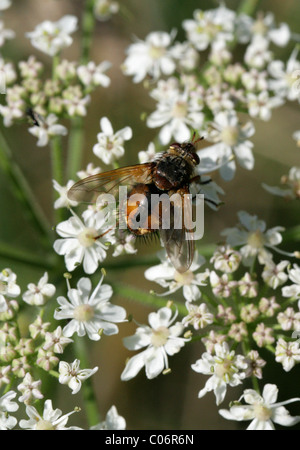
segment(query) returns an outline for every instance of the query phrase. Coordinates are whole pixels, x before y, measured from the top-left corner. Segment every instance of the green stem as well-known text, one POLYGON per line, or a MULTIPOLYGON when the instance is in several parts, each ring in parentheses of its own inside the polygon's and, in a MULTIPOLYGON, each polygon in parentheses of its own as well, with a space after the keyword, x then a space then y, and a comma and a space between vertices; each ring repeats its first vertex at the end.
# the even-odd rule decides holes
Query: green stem
POLYGON ((83 131, 83 119, 80 117, 74 117, 71 121, 71 128, 69 136, 68 147, 67 172, 67 180, 73 179, 78 171, 80 170, 82 162, 82 158, 83 138, 84 140, 83 131))
MULTIPOLYGON (((82 161, 83 142, 84 138, 83 133, 83 119, 80 117, 74 117, 71 122, 71 128, 69 136, 67 168, 67 178, 72 179, 80 169, 82 161)), ((95 21, 94 10, 95 0, 86 0, 82 20, 81 45, 81 49, 80 64, 86 64, 89 60, 95 21)))
MULTIPOLYGON (((108 283, 112 286, 114 294, 118 295, 124 298, 129 299, 148 306, 158 308, 165 307, 169 299, 168 297, 159 297, 146 292, 136 288, 132 286, 126 285, 120 282, 115 284, 109 280, 108 283)), ((184 316, 187 314, 186 306, 182 303, 176 302, 172 302, 176 307, 178 311, 179 315, 184 316)))
POLYGON ((55 263, 53 259, 46 257, 40 257, 33 253, 30 253, 25 250, 13 247, 9 244, 0 241, 0 257, 11 259, 11 260, 16 261, 46 270, 51 270, 55 267, 55 263))
POLYGON ((94 29, 95 23, 95 19, 94 10, 95 0, 86 0, 83 14, 82 19, 82 27, 81 50, 81 58, 80 60, 81 64, 85 64, 89 61, 91 44, 92 44, 92 37, 94 29))
POLYGON ((243 13, 249 15, 249 16, 253 16, 260 2, 260 0, 244 0, 241 4, 237 11, 239 15, 240 14, 243 13))
POLYGON ((10 185, 14 195, 20 202, 24 209, 24 213, 26 214, 28 219, 42 236, 44 238, 48 238, 45 241, 49 247, 49 240, 52 241, 52 235, 51 228, 45 216, 27 182, 21 170, 17 164, 13 159, 12 153, 2 133, 0 133, 0 167, 7 176, 10 181, 10 185))
MULTIPOLYGON (((93 387, 91 378, 85 379, 82 384, 82 392, 84 400, 84 406, 89 426, 90 427, 97 424, 100 420, 99 411, 93 387)), ((84 338, 76 336, 74 340, 74 349, 76 356, 80 361, 80 368, 89 368, 90 365, 87 356, 88 352, 86 347, 84 338)))
MULTIPOLYGON (((52 173, 52 179, 56 180, 61 186, 64 186, 64 178, 63 155, 63 151, 61 143, 61 136, 54 136, 51 140, 51 151, 52 173)), ((55 210, 55 223, 61 222, 63 219, 63 212, 62 208, 60 208, 55 210)), ((55 194, 54 189, 53 191, 53 197, 55 194)))

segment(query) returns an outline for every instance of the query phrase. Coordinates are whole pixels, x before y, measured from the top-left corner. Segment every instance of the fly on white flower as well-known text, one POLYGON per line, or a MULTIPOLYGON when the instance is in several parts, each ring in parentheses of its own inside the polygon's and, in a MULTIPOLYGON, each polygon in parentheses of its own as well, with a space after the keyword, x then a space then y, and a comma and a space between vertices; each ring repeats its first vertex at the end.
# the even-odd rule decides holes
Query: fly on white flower
POLYGON ((112 126, 108 118, 104 117, 100 120, 100 126, 102 130, 97 136, 98 143, 94 145, 93 150, 94 154, 102 160, 106 164, 110 164, 124 155, 124 141, 130 140, 132 136, 132 129, 128 126, 114 133, 112 126))
POLYGON ((181 322, 174 323, 177 317, 177 312, 172 316, 172 310, 168 307, 164 307, 155 312, 150 313, 148 319, 150 326, 146 325, 140 325, 137 329, 135 334, 129 337, 124 338, 124 344, 127 349, 135 351, 146 348, 138 354, 130 358, 125 367, 121 375, 121 380, 128 381, 137 375, 145 365, 146 375, 148 379, 152 379, 156 377, 165 370, 169 370, 168 357, 178 353, 189 339, 180 337, 185 328, 181 322))
POLYGON ((70 337, 76 332, 80 337, 87 334, 90 339, 95 341, 100 340, 102 333, 109 336, 117 334, 119 330, 116 323, 126 322, 126 312, 124 308, 110 303, 110 299, 113 293, 111 286, 102 283, 103 275, 99 283, 91 294, 92 286, 90 279, 86 278, 81 278, 78 282, 77 289, 68 287, 68 300, 64 297, 60 296, 57 300, 60 306, 54 313, 54 318, 60 320, 71 319, 67 325, 63 329, 63 333, 66 337, 70 337))
POLYGON ((300 416, 292 417, 284 406, 285 405, 293 402, 300 401, 300 398, 293 398, 289 400, 281 402, 277 402, 278 392, 278 387, 274 384, 266 384, 263 389, 262 396, 252 389, 246 389, 240 398, 238 403, 235 402, 233 406, 231 406, 229 410, 222 409, 218 412, 227 420, 246 421, 252 420, 250 424, 247 428, 247 430, 274 430, 275 428, 273 422, 283 426, 292 426, 300 422, 300 416), (247 405, 240 403, 243 398, 247 405))
POLYGON ((76 359, 70 364, 64 361, 60 361, 59 366, 59 382, 62 384, 67 384, 72 391, 72 395, 78 393, 81 388, 82 382, 91 376, 98 371, 98 367, 91 369, 80 369, 80 360, 76 359))
POLYGON ((70 46, 74 40, 69 36, 77 30, 77 24, 78 20, 76 16, 70 15, 66 15, 56 22, 52 22, 48 20, 43 22, 36 27, 34 31, 26 33, 26 36, 31 40, 31 44, 36 48, 50 56, 54 56, 60 52, 63 49, 70 46))

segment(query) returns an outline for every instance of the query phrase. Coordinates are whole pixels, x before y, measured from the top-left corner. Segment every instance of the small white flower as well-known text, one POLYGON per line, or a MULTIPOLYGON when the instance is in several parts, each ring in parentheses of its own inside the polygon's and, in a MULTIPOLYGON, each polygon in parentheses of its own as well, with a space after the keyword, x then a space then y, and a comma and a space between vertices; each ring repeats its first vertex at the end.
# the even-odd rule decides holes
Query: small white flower
POLYGON ((139 162, 142 164, 153 160, 157 155, 155 147, 155 144, 152 142, 150 142, 146 151, 143 150, 138 153, 139 162))
POLYGON ((289 278, 294 284, 287 286, 283 287, 282 290, 282 295, 285 297, 291 297, 300 298, 300 267, 296 264, 294 264, 292 268, 288 271, 288 274, 289 278))
POLYGON ((244 60, 247 65, 251 68, 255 68, 260 70, 264 69, 267 65, 272 59, 272 54, 269 48, 269 42, 265 38, 261 37, 257 37, 256 39, 249 44, 247 48, 244 56, 244 60))
POLYGON ((38 138, 37 146, 41 147, 42 146, 46 146, 48 143, 50 138, 54 136, 59 135, 65 136, 67 133, 67 129, 65 126, 55 123, 58 121, 58 117, 52 113, 39 123, 40 124, 29 128, 28 130, 30 133, 38 138))
POLYGON ((275 186, 270 186, 264 183, 261 185, 270 193, 282 197, 287 200, 300 199, 300 167, 294 167, 289 170, 289 174, 281 176, 281 183, 286 186, 286 188, 282 188, 275 186))
POLYGON ((266 249, 270 249, 274 251, 279 251, 276 246, 282 241, 281 233, 285 229, 281 227, 276 227, 266 230, 266 224, 263 220, 258 220, 257 216, 253 215, 253 216, 244 211, 240 211, 238 215, 240 222, 236 227, 225 229, 221 234, 226 237, 227 244, 231 245, 233 247, 240 246, 239 252, 242 256, 244 264, 250 267, 257 256, 260 264, 268 264, 272 259, 272 254, 266 249))
POLYGON ((135 334, 129 337, 124 338, 124 346, 130 350, 139 350, 146 347, 146 349, 129 359, 121 375, 121 380, 128 381, 137 375, 145 365, 146 375, 148 379, 152 379, 156 377, 165 370, 169 370, 168 357, 178 353, 189 339, 179 337, 185 328, 181 322, 177 322, 173 325, 177 315, 177 311, 172 318, 172 311, 169 307, 164 307, 155 312, 150 313, 148 317, 149 325, 140 325, 137 329, 135 334))
POLYGON ((22 397, 21 395, 18 400, 21 402, 23 402, 27 405, 29 404, 36 399, 41 399, 45 396, 40 392, 40 388, 42 381, 40 380, 34 381, 30 373, 27 373, 23 379, 22 383, 20 383, 17 387, 17 389, 22 393, 22 397))
POLYGON ((232 386, 236 386, 242 383, 242 381, 245 377, 245 370, 247 369, 248 365, 244 356, 235 354, 234 350, 230 351, 227 342, 222 344, 217 344, 214 346, 215 354, 213 355, 207 352, 203 353, 202 358, 196 361, 196 363, 191 366, 194 371, 207 375, 211 375, 204 388, 199 391, 198 397, 201 398, 208 392, 213 390, 216 397, 216 404, 219 405, 224 400, 227 389, 227 385, 232 386))
POLYGON ((111 164, 117 159, 123 156, 125 151, 123 146, 125 141, 130 140, 132 136, 132 129, 128 126, 114 133, 112 126, 108 118, 104 117, 100 121, 100 126, 102 131, 97 135, 98 143, 94 145, 93 150, 94 154, 100 158, 105 164, 111 164))
POLYGON ((236 168, 235 157, 241 166, 248 170, 252 170, 254 166, 254 158, 252 152, 253 143, 247 139, 254 134, 254 127, 252 123, 248 122, 241 126, 235 111, 231 110, 232 111, 223 111, 216 114, 213 122, 212 123, 212 130, 208 137, 209 140, 215 143, 215 144, 209 147, 210 154, 220 166, 220 173, 223 179, 228 181, 233 178, 236 168))
POLYGON ((298 52, 297 46, 291 54, 286 64, 282 61, 279 60, 271 61, 268 67, 268 71, 273 78, 269 80, 269 88, 274 91, 277 95, 281 96, 291 101, 298 99, 300 100, 300 96, 299 83, 297 83, 297 77, 299 77, 300 71, 300 61, 297 60, 298 52))
POLYGON ((275 358, 276 362, 282 363, 283 368, 286 372, 290 371, 294 366, 295 364, 300 362, 300 348, 298 342, 286 342, 283 338, 279 338, 276 345, 275 354, 275 358))
POLYGON ((206 304, 202 302, 199 306, 189 303, 191 302, 186 302, 185 304, 188 311, 188 315, 181 320, 185 327, 190 326, 188 325, 193 325, 194 329, 197 330, 202 329, 209 325, 213 323, 214 317, 212 313, 209 310, 206 304))
POLYGON ((267 121, 271 119, 271 110, 283 104, 284 103, 283 99, 277 96, 270 97, 268 91, 263 91, 257 94, 250 92, 248 93, 246 98, 249 115, 252 117, 258 118, 262 120, 267 121))
POLYGON ((41 62, 37 61, 36 57, 34 55, 30 55, 26 61, 20 61, 18 65, 20 70, 21 76, 24 78, 37 78, 38 76, 41 72, 43 68, 43 64, 41 62))
POLYGON ((231 248, 231 247, 227 245, 225 246, 220 246, 214 253, 210 261, 210 262, 214 264, 214 268, 221 271, 225 273, 232 273, 237 270, 239 266, 241 261, 241 257, 240 253, 231 248))
POLYGON ((73 288, 69 288, 68 293, 69 302, 65 297, 60 296, 57 300, 60 306, 54 313, 54 318, 60 320, 71 319, 69 323, 63 328, 63 333, 66 337, 70 337, 76 332, 80 337, 86 335, 92 340, 100 340, 102 332, 106 335, 110 336, 118 333, 118 326, 114 323, 124 322, 126 319, 126 312, 124 308, 110 303, 110 299, 113 292, 111 286, 104 284, 102 286, 103 276, 94 291, 91 294, 92 285, 90 279, 86 278, 81 278, 77 285, 77 289, 73 288))
POLYGON ((175 36, 174 32, 169 33, 163 32, 151 32, 145 39, 145 41, 136 39, 136 42, 130 45, 127 50, 127 55, 122 68, 125 75, 133 76, 133 82, 138 83, 144 79, 148 75, 155 80, 159 78, 161 74, 170 75, 175 71, 176 65, 170 51, 170 47, 175 36))
POLYGON ((28 284, 28 290, 24 293, 22 297, 25 302, 30 305, 36 305, 40 306, 45 304, 49 298, 55 294, 56 289, 53 284, 48 283, 48 274, 46 271, 43 276, 39 281, 37 285, 33 283, 28 284))
POLYGON ((11 4, 11 0, 0 0, 0 10, 4 10, 9 8, 10 7, 12 3, 11 4))
POLYGON ((300 401, 300 398, 295 398, 285 401, 276 403, 278 394, 278 389, 276 385, 272 384, 266 384, 263 389, 262 396, 260 396, 254 389, 246 389, 241 397, 240 396, 239 403, 243 398, 248 405, 235 404, 228 410, 222 409, 218 412, 227 420, 246 421, 252 420, 250 424, 247 428, 247 430, 274 430, 274 426, 273 422, 283 426, 292 426, 296 424, 300 421, 300 416, 291 417, 284 405, 297 401, 300 401))
POLYGON ((276 264, 272 261, 268 261, 262 273, 262 277, 266 284, 274 289, 283 284, 287 281, 288 277, 288 276, 284 271, 287 267, 289 265, 289 261, 281 261, 280 263, 276 264))
POLYGON ((0 274, 0 313, 8 310, 8 306, 6 298, 14 298, 19 296, 21 292, 20 287, 16 284, 17 276, 10 268, 5 268, 7 269, 2 270, 0 274))
POLYGON ((5 430, 12 429, 17 423, 17 419, 14 417, 9 415, 8 412, 14 412, 18 410, 19 406, 16 402, 13 401, 17 394, 14 391, 10 390, 0 398, 0 430, 5 430))
POLYGON ((79 369, 80 363, 79 359, 75 359, 71 365, 64 361, 60 361, 58 370, 60 375, 59 376, 59 382, 62 384, 67 384, 72 391, 72 395, 78 393, 81 388, 82 382, 91 376, 98 371, 98 367, 91 369, 79 369))
POLYGON ((66 185, 67 186, 62 186, 55 180, 53 180, 53 186, 55 190, 59 193, 59 197, 54 203, 54 209, 65 208, 74 207, 78 205, 78 202, 74 200, 70 200, 67 195, 70 188, 73 186, 74 182, 73 180, 69 180, 66 185))
POLYGON ((110 84, 110 78, 104 73, 111 67, 111 63, 107 61, 103 61, 103 62, 96 66, 95 62, 91 61, 86 65, 78 66, 77 73, 79 78, 84 85, 89 87, 96 86, 100 85, 107 88, 110 84))
POLYGON ((300 130, 298 130, 294 132, 292 136, 295 141, 296 141, 297 147, 300 147, 300 130))
POLYGON ((65 346, 72 342, 73 342, 73 340, 63 335, 62 329, 59 325, 54 332, 46 332, 45 337, 45 342, 42 348, 46 351, 50 350, 56 353, 62 354, 64 350, 65 346))
POLYGON ((81 170, 77 172, 77 177, 78 175, 79 179, 83 179, 89 176, 101 173, 101 168, 96 166, 95 168, 93 163, 88 163, 88 164, 85 170, 81 170))
POLYGON ((277 316, 277 320, 280 325, 282 330, 292 330, 290 329, 296 330, 300 330, 300 312, 295 312, 293 308, 294 307, 288 307, 285 311, 281 311, 277 316))
POLYGON ((72 426, 67 428, 66 426, 70 415, 77 411, 72 411, 62 416, 62 410, 58 409, 53 410, 52 404, 52 400, 46 400, 44 404, 43 415, 41 416, 38 412, 35 407, 31 406, 30 405, 26 407, 26 412, 29 417, 29 420, 22 419, 19 423, 20 427, 24 429, 31 430, 67 430, 78 429, 80 428, 72 426))
POLYGON ((113 405, 109 410, 106 415, 105 421, 102 422, 90 428, 92 430, 125 430, 126 428, 126 422, 124 418, 118 414, 117 408, 113 405))
POLYGON ((165 145, 170 143, 172 136, 178 143, 190 139, 191 129, 196 129, 198 130, 202 128, 204 117, 202 110, 202 104, 194 101, 194 100, 188 91, 182 92, 174 89, 173 95, 161 98, 157 105, 157 109, 148 116, 147 121, 147 126, 150 128, 162 127, 159 133, 160 142, 165 145))
POLYGON ((163 287, 169 289, 161 295, 165 296, 171 294, 182 288, 185 299, 189 302, 198 300, 202 295, 198 286, 206 286, 205 282, 209 275, 208 271, 199 273, 195 273, 205 262, 205 258, 196 252, 193 261, 189 270, 183 273, 179 273, 170 262, 167 258, 165 252, 163 251, 158 253, 158 255, 161 260, 161 264, 151 267, 145 271, 145 278, 151 281, 154 281, 163 287))
POLYGON ((2 58, 0 58, 0 65, 1 75, 4 77, 6 86, 10 85, 11 84, 16 80, 17 76, 15 69, 12 63, 8 62, 7 62, 2 58))
POLYGON ((121 232, 124 230, 119 230, 119 231, 115 237, 116 237, 116 241, 114 245, 114 251, 112 255, 114 257, 121 256, 119 255, 126 254, 134 254, 138 251, 137 250, 134 246, 135 241, 135 237, 131 234, 124 234, 127 232, 121 232))
POLYGON ((86 274, 92 274, 97 270, 99 263, 106 259, 107 247, 105 244, 114 242, 113 232, 108 230, 106 226, 106 217, 98 211, 97 216, 97 220, 90 220, 89 223, 81 221, 79 217, 75 214, 67 220, 58 224, 56 228, 57 232, 63 239, 57 239, 54 243, 54 250, 59 254, 65 256, 65 263, 68 271, 73 271, 79 264, 83 263, 83 268, 86 274))
POLYGON ((0 47, 2 47, 7 39, 12 39, 15 37, 15 33, 13 30, 7 29, 4 28, 4 22, 2 21, 0 21, 0 47))
POLYGON ((183 21, 183 28, 185 29, 188 38, 198 50, 204 50, 213 42, 218 40, 223 41, 231 41, 233 38, 235 16, 235 12, 226 8, 226 7, 222 5, 218 8, 206 11, 196 10, 194 13, 194 20, 190 19, 183 21))
POLYGON ((286 46, 289 41, 291 34, 289 27, 286 23, 281 23, 277 28, 275 21, 273 13, 269 12, 265 14, 259 12, 256 19, 246 14, 240 14, 237 18, 237 35, 239 42, 244 43, 258 39, 262 38, 269 42, 270 41, 279 46, 282 47, 286 46))
POLYGON ((227 273, 225 273, 220 276, 219 277, 215 271, 211 271, 209 275, 211 287, 213 292, 215 296, 220 297, 227 298, 231 296, 232 294, 232 289, 236 287, 237 283, 234 281, 230 281, 229 277, 228 277, 227 273))
POLYGON ((37 25, 34 31, 26 33, 26 35, 31 41, 31 43, 34 47, 51 56, 54 56, 60 52, 64 48, 68 47, 72 44, 73 40, 70 35, 75 32, 77 28, 77 24, 78 20, 76 16, 66 15, 56 22, 52 22, 48 20, 41 23, 42 24, 37 25))
POLYGON ((116 14, 119 10, 119 4, 117 1, 111 0, 96 0, 96 2, 94 6, 94 13, 96 17, 99 21, 105 21, 111 18, 112 14, 116 14))

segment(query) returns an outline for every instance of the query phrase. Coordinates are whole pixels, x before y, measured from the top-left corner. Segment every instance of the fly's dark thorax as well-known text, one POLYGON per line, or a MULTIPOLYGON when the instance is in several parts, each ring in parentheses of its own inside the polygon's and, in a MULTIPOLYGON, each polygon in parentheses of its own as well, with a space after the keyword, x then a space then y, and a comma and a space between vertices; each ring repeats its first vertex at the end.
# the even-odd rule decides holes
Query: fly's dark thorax
POLYGON ((182 186, 186 185, 189 181, 193 172, 194 168, 193 164, 187 158, 182 155, 168 152, 167 154, 163 154, 161 158, 158 161, 154 170, 153 181, 159 190, 168 190, 177 189, 182 186))

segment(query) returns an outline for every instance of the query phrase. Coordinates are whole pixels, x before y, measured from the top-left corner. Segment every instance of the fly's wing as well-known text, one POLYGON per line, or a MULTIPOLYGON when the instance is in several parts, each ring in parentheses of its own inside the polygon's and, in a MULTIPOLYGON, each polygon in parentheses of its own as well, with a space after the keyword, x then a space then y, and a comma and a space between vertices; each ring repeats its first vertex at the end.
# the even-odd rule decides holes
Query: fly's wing
MULTIPOLYGON (((192 230, 192 213, 191 196, 189 201, 185 195, 190 193, 188 187, 187 187, 176 192, 177 197, 175 201, 170 203, 170 226, 167 228, 161 227, 160 232, 161 238, 171 262, 176 270, 181 273, 187 272, 193 261, 195 244, 194 239, 194 234, 192 230)), ((164 211, 162 209, 162 225, 164 211)))
POLYGON ((78 201, 76 202, 94 203, 99 195, 102 193, 108 193, 114 195, 116 195, 119 186, 122 185, 130 186, 139 183, 147 184, 151 182, 153 163, 138 164, 117 169, 94 175, 80 180, 73 185, 68 192, 68 199, 78 201))

